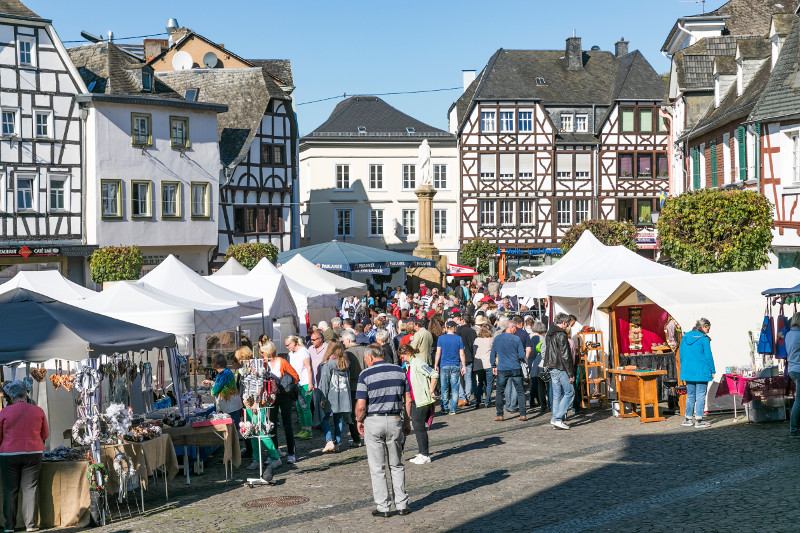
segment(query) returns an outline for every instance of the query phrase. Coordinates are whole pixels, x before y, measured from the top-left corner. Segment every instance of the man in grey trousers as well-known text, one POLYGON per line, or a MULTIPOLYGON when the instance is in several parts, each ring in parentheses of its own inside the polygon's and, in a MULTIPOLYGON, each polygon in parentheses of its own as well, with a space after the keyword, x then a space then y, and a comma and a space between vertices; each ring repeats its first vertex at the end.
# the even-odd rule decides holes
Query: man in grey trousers
POLYGON ((356 393, 356 416, 358 431, 364 438, 371 477, 374 500, 378 508, 372 511, 373 516, 387 518, 391 516, 391 503, 385 471, 387 455, 391 476, 395 507, 399 515, 404 516, 411 512, 408 507, 409 497, 405 489, 405 474, 402 455, 405 438, 411 431, 410 416, 411 400, 405 374, 399 366, 384 361, 382 350, 370 345, 364 352, 364 358, 367 368, 359 375, 356 393))

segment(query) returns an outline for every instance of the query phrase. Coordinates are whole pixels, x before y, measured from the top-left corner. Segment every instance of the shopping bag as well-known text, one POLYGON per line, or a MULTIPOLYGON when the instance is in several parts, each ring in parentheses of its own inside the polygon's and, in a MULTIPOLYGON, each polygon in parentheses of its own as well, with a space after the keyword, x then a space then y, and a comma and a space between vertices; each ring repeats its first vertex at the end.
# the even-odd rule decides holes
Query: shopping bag
POLYGON ((776 321, 776 343, 775 357, 785 359, 787 355, 785 343, 785 335, 789 332, 790 328, 789 321, 784 314, 783 306, 782 305, 776 321))
POLYGON ((757 353, 771 355, 774 353, 773 318, 771 315, 771 309, 768 300, 767 307, 763 321, 758 344, 757 349, 757 353))

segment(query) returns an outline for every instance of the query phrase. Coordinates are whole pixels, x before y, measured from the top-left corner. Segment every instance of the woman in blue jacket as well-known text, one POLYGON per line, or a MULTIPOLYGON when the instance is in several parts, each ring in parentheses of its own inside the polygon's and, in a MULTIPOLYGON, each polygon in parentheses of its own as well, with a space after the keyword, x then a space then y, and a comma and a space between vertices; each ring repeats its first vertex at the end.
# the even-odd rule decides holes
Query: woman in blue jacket
POLYGON ((679 348, 680 368, 680 379, 686 382, 687 390, 687 398, 685 412, 685 419, 680 426, 703 428, 711 427, 709 423, 703 420, 703 416, 708 382, 712 381, 715 373, 715 368, 708 335, 710 328, 710 322, 704 318, 700 318, 693 329, 683 335, 679 348), (691 419, 694 412, 694 423, 691 419))

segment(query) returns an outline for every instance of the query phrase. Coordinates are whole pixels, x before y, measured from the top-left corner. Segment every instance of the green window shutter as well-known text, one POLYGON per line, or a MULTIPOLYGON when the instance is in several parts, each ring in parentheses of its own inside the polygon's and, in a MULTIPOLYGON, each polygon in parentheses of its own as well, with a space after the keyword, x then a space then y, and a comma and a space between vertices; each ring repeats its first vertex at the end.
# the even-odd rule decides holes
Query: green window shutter
POLYGON ((743 181, 747 179, 746 143, 746 132, 745 127, 741 126, 737 128, 738 151, 739 165, 739 179, 743 181))
POLYGON ((762 137, 760 124, 754 124, 755 136, 754 163, 754 175, 755 179, 760 180, 761 176, 761 137, 762 137))
POLYGON ((699 191, 700 187, 700 167, 699 148, 697 147, 692 150, 693 152, 693 173, 694 189, 699 191))
POLYGON ((712 141, 710 149, 710 157, 711 187, 718 187, 717 164, 717 146, 716 141, 712 141))

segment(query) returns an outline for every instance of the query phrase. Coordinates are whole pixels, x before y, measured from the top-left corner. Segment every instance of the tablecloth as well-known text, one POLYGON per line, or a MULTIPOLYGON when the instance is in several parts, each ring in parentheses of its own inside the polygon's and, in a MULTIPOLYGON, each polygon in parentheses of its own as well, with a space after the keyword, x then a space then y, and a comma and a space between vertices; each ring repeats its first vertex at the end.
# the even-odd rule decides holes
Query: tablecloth
MULTIPOLYGON (((39 517, 37 523, 39 528, 66 527, 87 527, 90 520, 89 510, 90 506, 89 482, 86 475, 88 465, 87 461, 64 461, 62 462, 43 462, 40 473, 37 503, 37 508, 39 517)), ((25 529, 21 510, 17 513, 18 517, 16 527, 25 529)), ((4 522, 2 512, 2 484, 0 484, 0 521, 4 522)), ((21 493, 19 501, 21 505, 21 493)))
POLYGON ((225 424, 194 428, 190 426, 176 427, 164 426, 163 431, 171 437, 174 446, 205 447, 224 447, 224 453, 223 460, 225 464, 229 463, 236 468, 241 467, 241 451, 237 433, 233 424, 225 424))
POLYGON ((115 445, 102 445, 101 450, 101 460, 106 465, 108 474, 107 485, 107 492, 111 494, 115 493, 119 486, 119 479, 113 467, 113 460, 116 454, 121 451, 130 456, 134 464, 136 472, 140 477, 144 488, 147 489, 147 479, 158 468, 165 467, 168 479, 173 479, 178 471, 179 467, 172 440, 168 434, 162 434, 159 438, 139 443, 131 442, 115 445))
POLYGON ((755 377, 747 377, 731 374, 723 374, 714 397, 719 397, 730 394, 739 394, 742 399, 742 403, 748 403, 755 399, 794 397, 794 384, 790 378, 784 376, 766 377, 761 378, 755 377))

